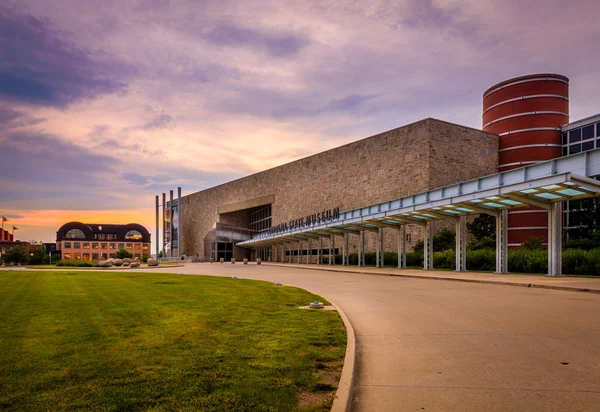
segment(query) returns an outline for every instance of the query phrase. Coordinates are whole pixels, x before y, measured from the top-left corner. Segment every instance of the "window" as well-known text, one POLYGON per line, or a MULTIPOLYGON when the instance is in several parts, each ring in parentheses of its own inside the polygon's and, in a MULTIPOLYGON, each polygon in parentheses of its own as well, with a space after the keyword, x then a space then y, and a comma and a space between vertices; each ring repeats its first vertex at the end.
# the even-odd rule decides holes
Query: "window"
POLYGON ((97 249, 99 248, 99 244, 97 243, 92 243, 92 249, 97 249))
POLYGON ((124 247, 124 243, 119 243, 118 246, 119 250, 126 248, 124 247))
POLYGON ((570 143, 577 142, 581 141, 581 129, 574 129, 576 130, 571 130, 569 133, 569 141, 570 143))
POLYGON ((116 243, 110 243, 110 249, 115 249, 116 247, 116 243))
POLYGON ((136 256, 134 257, 140 258, 141 257, 139 253, 134 255, 136 256))
POLYGON ((125 238, 127 240, 140 240, 142 239, 142 235, 139 231, 135 230, 131 230, 126 233, 125 238))
POLYGON ((79 229, 71 229, 65 234, 65 238, 68 239, 84 239, 86 238, 84 233, 79 229))
POLYGON ((594 142, 595 141, 591 140, 582 143, 582 151, 585 151, 594 149, 594 142))
POLYGON ((148 251, 149 247, 148 244, 144 244, 143 247, 143 251, 148 251))
POLYGON ((141 245, 136 243, 134 246, 135 250, 140 250, 141 246, 141 245))
POLYGON ((72 259, 72 254, 70 253, 64 253, 63 255, 63 259, 68 260, 72 259))
POLYGON ((562 151, 562 155, 564 156, 568 155, 568 148, 567 146, 563 146, 562 151))
POLYGON ((100 255, 102 259, 106 259, 107 255, 106 253, 101 253, 100 255))
POLYGON ((84 253, 83 255, 83 259, 86 260, 90 260, 90 254, 88 253, 84 253))
POLYGON ((568 135, 569 134, 565 132, 563 133, 562 134, 562 144, 565 145, 568 143, 568 138, 567 140, 568 135))
POLYGON ((406 242, 410 243, 411 241, 411 234, 406 234, 406 242))
POLYGON ((590 139, 594 137, 594 125, 584 126, 582 133, 582 140, 590 139))
POLYGON ((83 244, 83 248, 85 249, 89 249, 90 247, 90 243, 88 242, 84 242, 83 244))
POLYGON ((106 236, 106 240, 116 240, 116 235, 112 234, 107 234, 106 236))
POLYGON ((579 143, 577 144, 576 144, 569 146, 570 149, 569 154, 572 154, 581 152, 581 144, 579 143))
POLYGON ((110 256, 110 258, 114 258, 115 256, 115 254, 111 253, 110 256))
POLYGON ((106 235, 104 234, 98 234, 98 240, 106 240, 106 235))
POLYGON ((67 249, 67 248, 70 249, 71 247, 71 242, 64 242, 64 248, 67 249))
POLYGON ((78 249, 78 248, 82 247, 81 246, 80 242, 74 242, 74 248, 78 249))
POLYGON ((133 244, 131 243, 127 243, 126 245, 126 249, 128 250, 132 250, 133 244))
POLYGON ((99 256, 99 254, 97 253, 92 253, 92 260, 98 260, 99 256))
POLYGON ((107 243, 101 243, 101 247, 102 249, 106 249, 107 247, 107 243))
POLYGON ((599 137, 600 137, 600 123, 597 123, 596 126, 596 136, 599 137))
POLYGON ((74 259, 77 260, 81 260, 81 254, 79 253, 74 253, 74 259))

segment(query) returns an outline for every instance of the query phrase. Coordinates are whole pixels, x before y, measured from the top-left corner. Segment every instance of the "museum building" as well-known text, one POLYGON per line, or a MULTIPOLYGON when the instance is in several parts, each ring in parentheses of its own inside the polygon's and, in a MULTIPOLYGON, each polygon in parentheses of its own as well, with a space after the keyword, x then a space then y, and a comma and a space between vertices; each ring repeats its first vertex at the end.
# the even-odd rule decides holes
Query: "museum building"
POLYGON ((60 227, 56 235, 56 247, 60 254, 62 260, 100 260, 113 257, 118 250, 123 249, 128 251, 135 257, 141 258, 145 255, 150 255, 150 233, 144 226, 135 223, 123 224, 98 224, 75 222, 69 222, 60 227))
MULTIPOLYGON (((600 147, 600 115, 569 124, 568 77, 554 74, 535 74, 506 80, 491 87, 483 95, 482 130, 429 118, 211 188, 182 197, 180 208, 182 224, 182 253, 187 255, 229 259, 254 258, 281 260, 287 255, 306 256, 308 261, 315 262, 320 251, 333 247, 332 253, 339 253, 340 245, 327 236, 306 237, 301 248, 290 247, 275 249, 271 246, 254 247, 252 240, 267 234, 279 233, 329 220, 337 213, 364 208, 439 188, 530 165, 571 154, 600 147)), ((536 201, 508 210, 506 246, 517 247, 532 236, 540 236, 547 242, 549 225, 547 209, 535 207, 536 201)), ((424 237, 424 226, 410 224, 401 231, 364 230, 364 239, 351 238, 344 247, 346 253, 394 249, 402 241, 408 249, 424 237)), ((449 225, 443 218, 431 223, 433 233, 449 225)))

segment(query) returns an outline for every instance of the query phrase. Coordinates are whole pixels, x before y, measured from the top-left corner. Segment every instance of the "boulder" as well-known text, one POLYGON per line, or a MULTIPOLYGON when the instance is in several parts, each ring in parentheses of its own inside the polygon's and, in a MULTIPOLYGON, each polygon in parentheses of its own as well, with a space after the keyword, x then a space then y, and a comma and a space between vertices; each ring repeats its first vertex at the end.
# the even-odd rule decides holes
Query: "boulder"
POLYGON ((147 261, 147 265, 150 267, 158 266, 159 264, 158 260, 154 259, 148 259, 147 261))
POLYGON ((134 260, 130 258, 125 258, 123 259, 122 259, 124 263, 130 263, 134 260))
POLYGON ((123 261, 122 266, 126 266, 124 267, 130 266, 131 262, 123 261))
POLYGON ((119 259, 112 259, 112 263, 116 266, 122 266, 123 264, 123 260, 119 259))
POLYGON ((113 265, 112 261, 110 260, 100 260, 98 264, 99 267, 112 267, 113 265))
POLYGON ((130 263, 130 267, 133 268, 141 267, 140 266, 140 262, 138 261, 134 261, 130 263))

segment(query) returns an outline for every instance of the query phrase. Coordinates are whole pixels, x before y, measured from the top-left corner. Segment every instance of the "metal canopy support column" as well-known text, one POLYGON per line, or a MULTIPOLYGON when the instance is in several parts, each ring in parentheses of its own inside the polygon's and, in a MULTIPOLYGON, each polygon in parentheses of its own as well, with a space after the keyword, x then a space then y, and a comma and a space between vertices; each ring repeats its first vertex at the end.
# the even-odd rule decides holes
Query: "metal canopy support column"
POLYGON ((360 231, 358 232, 357 251, 357 266, 362 266, 362 250, 361 243, 362 235, 362 231, 360 231))
POLYGON ((290 241, 289 248, 289 262, 290 264, 294 262, 292 262, 292 258, 293 252, 292 254, 293 248, 293 243, 294 242, 290 241))
POLYGON ((496 273, 500 274, 504 274, 508 273, 508 210, 504 210, 496 214, 496 273))
POLYGON ((302 240, 299 240, 298 243, 298 254, 297 263, 299 264, 301 263, 301 259, 302 253, 301 255, 302 244, 302 240))
POLYGON ((307 242, 307 264, 312 263, 312 239, 308 239, 307 242))
POLYGON ((466 271, 466 216, 462 216, 457 220, 456 225, 456 266, 455 271, 466 271))
POLYGON ((349 265, 349 238, 350 234, 349 233, 345 233, 344 236, 344 254, 345 256, 344 261, 344 265, 349 265))
POLYGON ((429 270, 433 269, 433 237, 431 231, 431 222, 428 221, 424 228, 425 229, 424 244, 424 270, 429 270))
POLYGON ((402 225, 398 230, 397 248, 398 262, 397 268, 406 268, 406 225, 402 225))
POLYGON ((336 261, 335 255, 335 235, 332 235, 331 240, 332 238, 332 262, 333 260, 332 264, 335 265, 336 261))
POLYGON ((323 244, 322 237, 319 237, 318 253, 317 260, 317 264, 322 264, 322 256, 323 244))
POLYGON ((330 236, 329 239, 329 245, 328 264, 331 265, 332 263, 332 242, 333 236, 330 236))
POLYGON ((378 228, 377 232, 376 241, 376 267, 384 267, 384 257, 383 236, 383 232, 384 228, 378 228))
POLYGON ((554 202, 551 206, 548 212, 548 276, 563 276, 562 271, 562 229, 563 207, 562 202, 554 202))
POLYGON ((380 242, 381 238, 381 228, 378 228, 376 235, 376 266, 377 268, 380 267, 380 252, 381 246, 380 242))
POLYGON ((365 253, 365 230, 361 231, 361 236, 360 240, 361 248, 361 256, 362 254, 361 262, 361 266, 366 266, 365 253))
POLYGON ((383 226, 380 230, 380 235, 379 233, 380 241, 380 267, 384 267, 384 249, 385 251, 384 242, 384 229, 383 226))

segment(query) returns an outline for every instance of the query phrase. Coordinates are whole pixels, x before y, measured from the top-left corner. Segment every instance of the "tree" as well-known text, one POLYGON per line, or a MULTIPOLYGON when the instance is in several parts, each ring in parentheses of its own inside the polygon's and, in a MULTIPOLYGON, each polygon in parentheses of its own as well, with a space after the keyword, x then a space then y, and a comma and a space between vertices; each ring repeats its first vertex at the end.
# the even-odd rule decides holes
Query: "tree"
POLYGON ((30 264, 35 265, 42 264, 46 263, 47 259, 47 255, 46 254, 41 248, 37 247, 34 249, 30 249, 29 265, 30 264))
POLYGON ((28 254, 23 246, 17 246, 7 250, 2 256, 3 260, 7 263, 28 263, 28 254))
MULTIPOLYGON (((434 252, 440 252, 455 249, 455 243, 456 235, 454 231, 447 229, 443 229, 433 237, 433 244, 434 252)), ((413 252, 423 253, 424 249, 424 240, 419 240, 413 248, 413 252)))
POLYGON ((466 223, 467 227, 470 234, 478 241, 486 237, 495 237, 496 230, 496 226, 495 217, 487 214, 481 214, 471 222, 466 223))
POLYGON ((133 258, 133 254, 129 252, 124 249, 121 249, 115 253, 115 258, 123 259, 126 258, 133 258))

